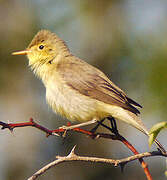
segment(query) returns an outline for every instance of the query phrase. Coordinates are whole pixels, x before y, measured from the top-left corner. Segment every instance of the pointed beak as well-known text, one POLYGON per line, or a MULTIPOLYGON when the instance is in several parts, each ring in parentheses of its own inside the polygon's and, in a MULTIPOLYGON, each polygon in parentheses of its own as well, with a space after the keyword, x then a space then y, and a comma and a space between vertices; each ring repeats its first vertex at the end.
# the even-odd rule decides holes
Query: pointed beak
POLYGON ((12 55, 26 55, 30 52, 32 51, 28 50, 23 50, 21 51, 13 52, 12 55))

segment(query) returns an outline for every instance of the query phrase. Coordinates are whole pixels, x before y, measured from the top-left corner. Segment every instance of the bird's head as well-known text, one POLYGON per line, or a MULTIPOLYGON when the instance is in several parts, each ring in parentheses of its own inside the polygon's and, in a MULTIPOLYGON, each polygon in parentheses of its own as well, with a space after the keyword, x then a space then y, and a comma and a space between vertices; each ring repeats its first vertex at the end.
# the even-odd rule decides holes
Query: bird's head
POLYGON ((29 65, 32 66, 37 66, 49 63, 54 59, 55 59, 58 54, 65 54, 69 51, 67 47, 63 41, 53 33, 47 30, 40 30, 35 36, 29 45, 25 50, 12 53, 14 55, 27 55, 27 56, 29 60, 29 65))

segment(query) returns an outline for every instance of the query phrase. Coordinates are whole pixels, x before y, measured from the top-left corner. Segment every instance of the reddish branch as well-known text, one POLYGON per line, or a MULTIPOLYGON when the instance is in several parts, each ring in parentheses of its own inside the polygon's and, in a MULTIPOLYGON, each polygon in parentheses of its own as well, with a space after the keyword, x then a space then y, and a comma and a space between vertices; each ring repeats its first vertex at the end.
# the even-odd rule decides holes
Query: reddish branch
MULTIPOLYGON (((33 121, 32 117, 29 122, 19 123, 5 123, 1 121, 0 122, 1 127, 2 125, 2 129, 6 129, 6 128, 10 130, 11 131, 13 131, 14 128, 19 127, 25 127, 29 126, 34 127, 44 132, 45 132, 47 137, 51 135, 63 135, 65 134, 67 130, 62 128, 57 129, 53 130, 50 130, 40 125, 33 121)), ((119 134, 112 134, 98 133, 94 133, 90 131, 87 131, 83 129, 79 128, 73 128, 72 130, 77 132, 85 134, 89 136, 94 139, 101 138, 106 138, 114 140, 118 140, 120 141, 129 149, 136 155, 140 153, 123 137, 119 134)), ((141 165, 144 170, 145 173, 148 180, 152 180, 152 178, 147 165, 142 158, 139 158, 139 161, 141 165)), ((124 165, 129 161, 122 163, 120 163, 121 168, 123 169, 124 165)))

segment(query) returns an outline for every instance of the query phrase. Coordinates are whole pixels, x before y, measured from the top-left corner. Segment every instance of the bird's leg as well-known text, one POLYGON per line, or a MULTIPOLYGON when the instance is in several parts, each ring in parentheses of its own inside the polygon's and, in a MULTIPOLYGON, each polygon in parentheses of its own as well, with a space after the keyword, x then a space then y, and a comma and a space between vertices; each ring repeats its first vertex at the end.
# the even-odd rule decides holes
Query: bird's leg
MULTIPOLYGON (((90 130, 91 133, 95 133, 98 128, 100 125, 99 123, 95 126, 95 127, 90 130)), ((105 118, 100 121, 102 124, 103 122, 105 119, 105 118)))
POLYGON ((112 127, 111 129, 109 126, 108 126, 104 124, 100 121, 97 121, 99 125, 100 125, 111 131, 113 133, 112 127))
POLYGON ((116 121, 113 117, 107 117, 107 118, 110 122, 112 130, 112 131, 114 134, 118 134, 118 131, 116 121))
POLYGON ((113 134, 118 135, 119 134, 117 128, 115 120, 113 117, 107 117, 108 120, 109 118, 111 125, 111 127, 108 126, 102 123, 104 121, 100 122, 102 121, 97 121, 99 125, 103 126, 104 127, 113 133, 113 134))

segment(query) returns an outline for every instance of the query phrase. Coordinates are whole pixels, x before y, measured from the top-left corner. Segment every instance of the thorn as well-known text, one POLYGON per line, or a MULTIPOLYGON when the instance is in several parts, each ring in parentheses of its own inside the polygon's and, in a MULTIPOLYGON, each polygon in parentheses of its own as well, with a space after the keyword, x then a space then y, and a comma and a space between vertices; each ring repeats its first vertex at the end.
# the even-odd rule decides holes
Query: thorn
POLYGON ((9 128, 10 131, 13 135, 13 128, 9 128))
POLYGON ((62 136, 64 139, 66 137, 67 131, 68 130, 65 130, 62 136))
POLYGON ((49 133, 46 133, 46 134, 47 139, 50 135, 49 133))
POLYGON ((124 170, 126 163, 121 163, 120 165, 121 171, 122 174, 124 171, 124 170))
POLYGON ((115 161, 115 162, 114 166, 117 167, 119 163, 117 162, 119 161, 115 161))
POLYGON ((14 131, 10 131, 13 137, 14 136, 15 137, 14 131))
POLYGON ((30 118, 29 121, 33 123, 34 123, 34 122, 33 118, 30 118))
POLYGON ((72 149, 68 156, 66 157, 72 157, 76 156, 75 153, 76 144, 72 149))
POLYGON ((100 137, 100 135, 98 133, 95 137, 95 139, 101 138, 100 137))
POLYGON ((76 146, 75 144, 71 151, 69 155, 75 155, 75 150, 76 146))
MULTIPOLYGON (((57 133, 54 132, 51 134, 59 137, 60 135, 57 133)), ((50 135, 49 133, 48 136, 50 135)))

